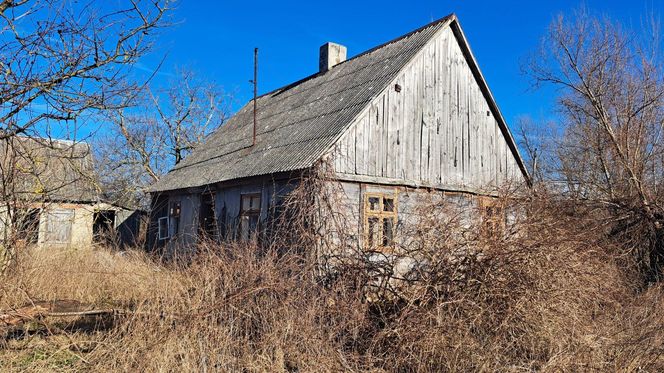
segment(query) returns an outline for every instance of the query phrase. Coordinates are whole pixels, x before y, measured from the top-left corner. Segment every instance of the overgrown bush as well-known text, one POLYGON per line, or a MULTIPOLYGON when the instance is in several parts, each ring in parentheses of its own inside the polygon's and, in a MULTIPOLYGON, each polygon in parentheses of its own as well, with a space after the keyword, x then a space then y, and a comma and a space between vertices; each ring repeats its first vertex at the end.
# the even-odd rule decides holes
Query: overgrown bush
MULTIPOLYGON (((17 267, 0 284, 0 309, 11 309, 38 300, 70 299, 96 307, 126 310, 93 326, 77 327, 75 318, 59 321, 43 320, 49 328, 7 339, 0 351, 0 370, 181 371, 655 371, 664 371, 664 289, 659 285, 641 290, 603 234, 585 228, 592 217, 550 197, 507 198, 504 203, 519 213, 490 235, 484 227, 464 227, 442 202, 423 206, 422 219, 405 246, 398 248, 388 263, 415 258, 406 271, 395 271, 387 283, 375 272, 384 263, 353 252, 335 260, 335 278, 322 276, 319 255, 309 255, 305 247, 315 241, 296 242, 293 250, 277 245, 202 243, 193 259, 164 263, 139 252, 118 253, 102 250, 82 250, 65 252, 31 251, 18 256, 17 267)), ((294 222, 288 229, 299 229, 294 222)))

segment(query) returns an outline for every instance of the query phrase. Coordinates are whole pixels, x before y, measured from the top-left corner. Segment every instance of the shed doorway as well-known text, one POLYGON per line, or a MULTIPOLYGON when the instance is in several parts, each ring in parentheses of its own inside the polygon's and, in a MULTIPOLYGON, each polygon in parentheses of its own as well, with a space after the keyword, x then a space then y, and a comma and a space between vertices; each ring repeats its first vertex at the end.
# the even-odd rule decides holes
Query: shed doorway
POLYGON ((110 244, 115 241, 114 232, 115 218, 116 212, 113 210, 101 210, 94 213, 93 232, 93 239, 94 243, 101 244, 110 244))
POLYGON ((26 209, 17 211, 17 239, 27 244, 38 244, 39 233, 40 215, 41 211, 38 209, 26 209))
POLYGON ((217 224, 215 210, 215 192, 206 192, 201 195, 199 230, 199 235, 203 238, 217 240, 217 224))

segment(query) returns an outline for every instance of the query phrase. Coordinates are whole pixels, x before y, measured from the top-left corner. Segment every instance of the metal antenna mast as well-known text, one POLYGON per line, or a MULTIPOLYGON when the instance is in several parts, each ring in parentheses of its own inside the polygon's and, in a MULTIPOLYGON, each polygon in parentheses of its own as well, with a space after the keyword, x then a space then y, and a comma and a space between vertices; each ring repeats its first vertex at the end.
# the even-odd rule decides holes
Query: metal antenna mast
POLYGON ((257 117, 257 83, 258 61, 258 48, 254 48, 254 77, 252 82, 254 86, 253 110, 253 128, 252 147, 256 145, 256 139, 257 117))

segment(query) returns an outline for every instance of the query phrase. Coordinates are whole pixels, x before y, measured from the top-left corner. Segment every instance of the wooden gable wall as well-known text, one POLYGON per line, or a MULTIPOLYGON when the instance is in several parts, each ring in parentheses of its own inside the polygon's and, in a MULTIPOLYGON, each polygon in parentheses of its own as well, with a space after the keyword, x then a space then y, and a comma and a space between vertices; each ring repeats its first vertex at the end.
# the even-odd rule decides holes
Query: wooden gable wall
POLYGON ((448 26, 432 39, 404 69, 393 84, 375 98, 338 141, 330 154, 334 163, 335 170, 341 178, 362 176, 395 182, 403 181, 407 185, 423 185, 454 189, 486 189, 501 185, 510 180, 523 181, 523 176, 493 113, 475 78, 452 29, 448 26))

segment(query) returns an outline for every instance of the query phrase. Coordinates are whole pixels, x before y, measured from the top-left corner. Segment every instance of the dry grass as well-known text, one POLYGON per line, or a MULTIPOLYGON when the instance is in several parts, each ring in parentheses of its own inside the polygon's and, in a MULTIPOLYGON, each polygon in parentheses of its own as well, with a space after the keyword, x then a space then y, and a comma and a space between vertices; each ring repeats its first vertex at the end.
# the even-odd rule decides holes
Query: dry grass
POLYGON ((135 312, 109 320, 59 321, 7 341, 0 349, 0 370, 17 371, 352 371, 642 371, 647 372, 664 371, 664 287, 657 285, 640 292, 605 243, 555 207, 528 202, 528 219, 508 226, 503 235, 486 235, 476 228, 465 231, 451 219, 424 220, 416 236, 403 250, 425 262, 378 303, 367 303, 362 285, 371 282, 366 271, 374 264, 357 258, 338 261, 342 269, 334 280, 319 281, 313 260, 293 253, 260 250, 252 246, 202 245, 197 256, 185 264, 165 264, 139 253, 118 254, 109 251, 25 252, 0 287, 0 309, 9 309, 37 300, 69 299, 104 307, 125 307, 135 312))

